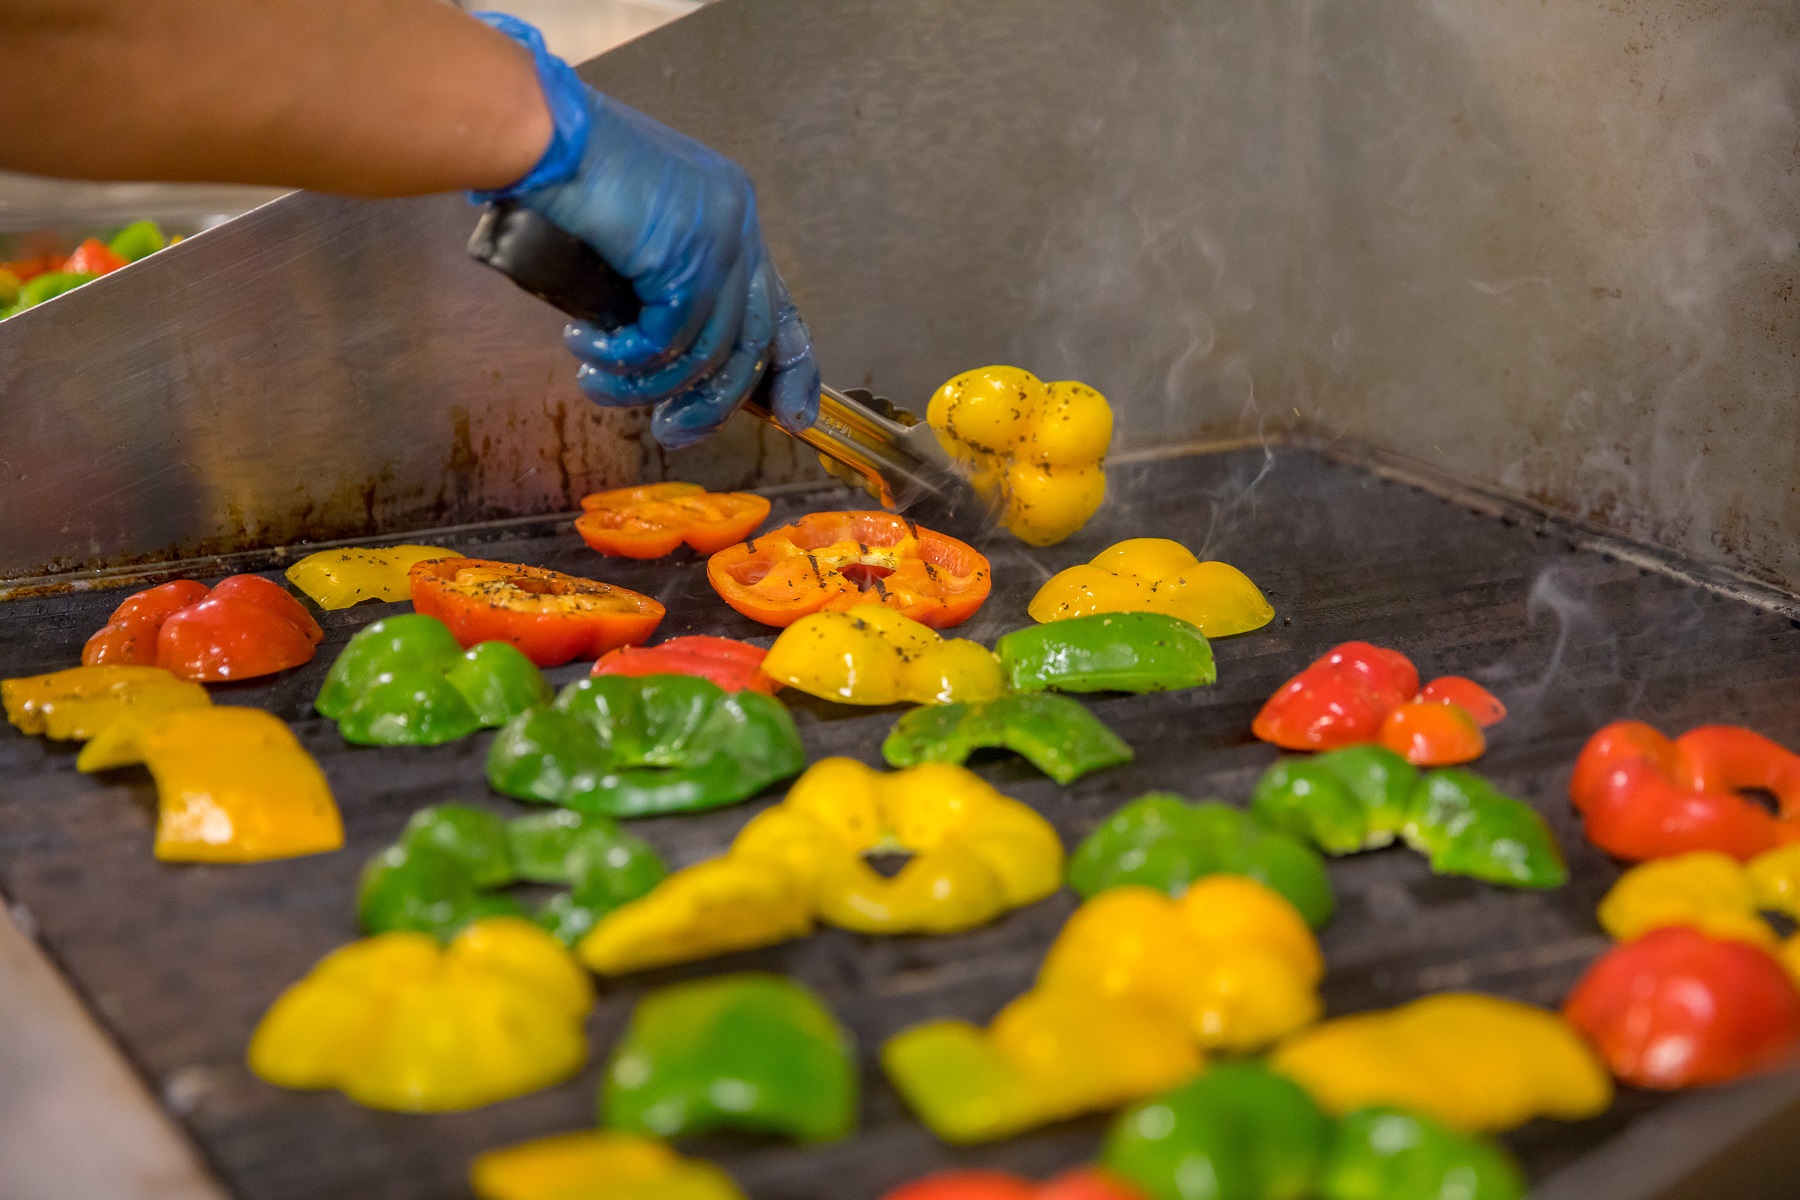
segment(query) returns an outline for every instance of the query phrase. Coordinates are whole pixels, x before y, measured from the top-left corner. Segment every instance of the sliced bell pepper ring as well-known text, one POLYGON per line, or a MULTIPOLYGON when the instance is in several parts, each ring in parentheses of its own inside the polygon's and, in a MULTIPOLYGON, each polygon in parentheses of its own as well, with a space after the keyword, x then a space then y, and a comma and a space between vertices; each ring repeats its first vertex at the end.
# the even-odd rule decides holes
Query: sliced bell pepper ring
POLYGON ((972 485, 1000 502, 1002 523, 1020 540, 1039 547, 1061 541, 1083 527, 1105 495, 1104 459, 1112 434, 1112 414, 1104 395, 1083 384, 1071 381, 1044 383, 1028 371, 1008 366, 989 366, 960 374, 943 384, 930 398, 926 418, 946 451, 969 468, 972 485))
POLYGON ((589 547, 603 554, 640 559, 659 558, 669 554, 684 542, 699 554, 709 555, 743 540, 766 518, 772 505, 767 498, 747 492, 714 493, 692 483, 667 482, 587 494, 581 501, 583 515, 575 521, 575 529, 589 547))
POLYGON ((307 855, 337 849, 343 844, 343 824, 324 775, 284 723, 266 711, 241 707, 207 706, 126 717, 112 722, 85 745, 77 760, 77 769, 87 772, 143 763, 156 781, 159 801, 154 854, 163 861, 247 862, 307 855))
POLYGON ((626 646, 609 652, 597 660, 590 674, 636 677, 657 674, 689 675, 708 680, 728 692, 750 690, 773 696, 782 684, 762 670, 768 651, 745 642, 705 635, 688 635, 670 639, 649 647, 626 646))
POLYGON ((1391 1009, 1332 1019, 1302 1032, 1277 1047, 1270 1066, 1302 1084, 1327 1111, 1345 1113, 1372 1105, 1396 1105, 1421 1112, 1461 1131, 1505 1131, 1538 1116, 1577 1121, 1605 1111, 1614 1094, 1608 1073, 1576 1031, 1557 1014, 1495 997, 1468 993, 1440 993, 1391 1009))
POLYGON ((846 704, 883 705, 905 702, 928 705, 995 699, 1005 691, 999 660, 986 647, 967 639, 943 638, 929 627, 881 605, 862 604, 843 612, 820 612, 806 615, 784 629, 762 664, 764 671, 784 684, 811 695, 846 704))
POLYGON ((728 693, 705 679, 681 675, 627 676, 601 674, 567 684, 551 707, 526 712, 507 724, 491 746, 485 767, 490 784, 501 794, 618 818, 701 810, 737 803, 805 768, 805 753, 792 718, 779 700, 756 692, 728 693))
POLYGON ((682 1157, 658 1139, 605 1131, 585 1131, 545 1137, 481 1154, 471 1165, 471 1185, 478 1200, 748 1200, 725 1172, 702 1160, 682 1157))
POLYGON ((464 558, 417 562, 410 570, 410 587, 415 610, 443 621, 465 648, 489 641, 512 642, 538 667, 556 666, 580 658, 594 659, 619 646, 640 644, 649 638, 666 613, 663 604, 623 588, 538 567, 464 558))
POLYGON ((1110 612, 1158 612, 1190 622, 1209 638, 1239 634, 1263 627, 1275 613, 1254 583, 1237 568, 1218 561, 1201 562, 1179 542, 1158 538, 1138 538, 1117 543, 1087 563, 1060 571, 1041 587, 1030 602, 1029 613, 1035 621, 1046 622, 1110 612))
POLYGON ((1208 685, 1216 681, 1216 668, 1207 638, 1189 622, 1159 613, 1127 612, 1077 617, 1013 631, 995 643, 1008 686, 1019 693, 1051 690, 1068 692, 1121 691, 1141 693, 1208 685))
POLYGON ((1800 990, 1778 960, 1764 950, 1735 939, 1715 938, 1686 925, 1659 928, 1611 949, 1589 968, 1568 998, 1564 1011, 1570 1023, 1584 1035, 1619 1079, 1639 1087, 1670 1089, 1719 1083, 1777 1065, 1800 1049, 1800 990))
POLYGON ((1041 1185, 1005 1172, 982 1170, 958 1170, 942 1171, 908 1183, 885 1194, 882 1200, 1146 1200, 1145 1194, 1110 1173, 1090 1167, 1078 1167, 1065 1172, 1041 1185))
POLYGON ((136 593, 114 610, 107 625, 90 638, 82 654, 83 665, 157 665, 182 678, 209 682, 251 678, 292 668, 310 660, 324 635, 306 609, 280 586, 258 575, 231 576, 210 589, 195 581, 177 581, 136 593))
POLYGON ((27 735, 42 735, 58 740, 86 741, 99 735, 119 720, 211 705, 211 697, 203 686, 152 666, 111 665, 78 667, 43 675, 0 681, 0 700, 8 720, 27 735))
POLYGON ((1699 850, 1716 850, 1743 861, 1800 837, 1800 757, 1762 736, 1734 726, 1700 726, 1672 741, 1640 721, 1619 721, 1602 728, 1590 738, 1577 760, 1569 792, 1591 841, 1614 857, 1635 861, 1699 850), (1777 794, 1780 819, 1735 791, 1739 788, 1762 788, 1777 794))
POLYGON ((1313 927, 1324 925, 1336 907, 1326 868, 1317 853, 1286 833, 1264 826, 1241 811, 1221 803, 1190 804, 1170 793, 1152 792, 1120 808, 1083 841, 1070 859, 1069 885, 1086 898, 1110 888, 1131 885, 1147 886, 1177 898, 1198 880, 1220 873, 1247 876, 1275 890, 1296 907, 1313 927))
POLYGON ((461 557, 454 551, 425 545, 402 545, 388 548, 350 548, 320 551, 306 556, 287 568, 284 578, 326 611, 340 610, 364 601, 400 601, 410 598, 410 568, 419 561, 461 557))
POLYGON ((653 992, 640 1002, 612 1056, 602 1087, 602 1124, 615 1131, 671 1137, 728 1129, 786 1136, 809 1142, 832 1141, 850 1134, 856 1122, 858 1089, 850 1038, 817 996, 798 982, 772 974, 744 973, 680 983, 653 992))
POLYGON ((967 545, 884 511, 816 513, 716 553, 708 560, 707 577, 718 594, 736 611, 764 624, 782 628, 815 611, 844 611, 862 604, 880 604, 934 629, 960 624, 978 609, 992 588, 989 560, 967 545))
POLYGON ((584 1025, 594 997, 587 975, 551 936, 527 921, 497 916, 469 925, 447 946, 422 933, 387 933, 355 942, 328 955, 275 1001, 253 1032, 247 1055, 250 1071, 276 1086, 299 1089, 335 1088, 365 1107, 404 1112, 441 1112, 465 1110, 531 1092, 578 1072, 588 1056, 584 1025))
POLYGON ((1129 762, 1134 757, 1131 747, 1076 700, 1048 693, 1006 697, 975 703, 956 703, 918 708, 900 716, 882 744, 882 755, 891 767, 905 768, 929 761, 963 764, 978 748, 1005 748, 1022 756, 1063 786, 1092 771, 1129 762))

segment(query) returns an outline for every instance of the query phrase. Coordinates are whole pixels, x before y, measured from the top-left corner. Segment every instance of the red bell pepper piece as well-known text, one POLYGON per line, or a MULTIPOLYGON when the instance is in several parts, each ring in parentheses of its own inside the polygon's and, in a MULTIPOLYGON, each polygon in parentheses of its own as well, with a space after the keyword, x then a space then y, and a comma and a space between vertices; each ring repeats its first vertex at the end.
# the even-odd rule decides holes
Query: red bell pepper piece
POLYGON ((253 678, 298 666, 310 660, 324 635, 306 609, 280 586, 258 575, 231 576, 210 589, 194 580, 179 580, 134 594, 116 608, 105 626, 84 645, 83 665, 121 664, 158 666, 186 679, 209 682, 253 678))
POLYGON ((1711 937, 1691 927, 1671 925, 1612 948, 1589 968, 1567 1000, 1563 1015, 1589 1042, 1619 1079, 1642 1088, 1670 1089, 1717 1083, 1780 1064, 1800 1050, 1800 990, 1773 955, 1745 942, 1711 937))
POLYGON ((58 256, 43 256, 31 259, 0 262, 0 268, 9 272, 21 283, 28 282, 40 275, 62 270, 64 259, 58 256))
POLYGON ((1422 689, 1417 698, 1419 702, 1454 705, 1466 711, 1479 728, 1488 728, 1506 717, 1506 708, 1499 699, 1473 680, 1460 676, 1443 676, 1433 680, 1422 689))
POLYGON ((743 540, 769 514, 770 500, 750 492, 712 493, 695 484, 670 482, 592 493, 581 500, 583 515, 574 522, 576 531, 594 551, 637 559, 659 558, 672 552, 684 542, 699 554, 711 554, 743 540))
POLYGON ((642 644, 654 631, 665 613, 664 606, 649 597, 615 586, 538 567, 467 558, 423 560, 409 570, 409 585, 415 610, 443 621, 462 645, 468 648, 485 641, 509 641, 540 667, 558 666, 578 658, 594 658, 621 646, 642 644))
POLYGON ((1363 642, 1349 642, 1336 647, 1283 685, 1265 704, 1254 720, 1253 731, 1258 738, 1288 749, 1324 751, 1375 740, 1389 711, 1414 697, 1419 687, 1417 668, 1402 654, 1363 642))
POLYGON ((1672 741, 1641 721, 1617 721, 1591 736, 1577 760, 1570 786, 1571 801, 1582 814, 1588 839, 1615 857, 1636 861, 1702 850, 1719 851, 1745 861, 1777 845, 1800 838, 1800 757, 1748 730, 1723 726, 1700 727, 1672 741), (1731 789, 1755 786, 1775 791, 1781 800, 1782 819, 1731 789))
POLYGON ((759 669, 768 651, 741 641, 704 635, 690 635, 670 639, 651 647, 622 647, 601 655, 590 674, 636 676, 656 674, 676 674, 705 678, 730 693, 748 689, 772 696, 781 684, 759 669))
POLYGON ((882 1200, 1147 1200, 1138 1189, 1101 1170, 1083 1167, 1073 1169, 1040 1186, 1010 1173, 984 1170, 955 1170, 936 1173, 904 1185, 886 1194, 882 1200))
POLYGON ((61 269, 66 272, 93 275, 104 275, 128 265, 128 261, 114 252, 98 238, 90 237, 82 242, 68 258, 61 269))

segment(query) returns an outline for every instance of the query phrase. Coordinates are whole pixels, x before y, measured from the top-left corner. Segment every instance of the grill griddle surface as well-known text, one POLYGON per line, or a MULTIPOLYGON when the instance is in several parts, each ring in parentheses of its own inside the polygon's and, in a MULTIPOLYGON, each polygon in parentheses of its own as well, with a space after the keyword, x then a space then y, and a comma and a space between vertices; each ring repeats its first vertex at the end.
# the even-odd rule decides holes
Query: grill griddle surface
MULTIPOLYGON (((1271 690, 1331 645, 1356 637, 1408 652, 1423 675, 1472 674, 1510 706, 1479 769, 1544 812, 1571 858, 1572 884, 1544 895, 1431 876, 1420 856, 1399 847, 1330 862, 1340 910, 1322 934, 1331 1014, 1395 1004, 1432 990, 1471 989, 1554 1006, 1604 943, 1592 911, 1618 869, 1584 841, 1565 797, 1570 766, 1586 735, 1611 718, 1636 715, 1671 733, 1708 721, 1745 722, 1790 745, 1800 744, 1800 632, 1787 619, 1570 546, 1558 537, 1470 511, 1301 450, 1183 458, 1110 470, 1109 504, 1076 540, 1040 551, 993 539, 994 595, 958 634, 986 641, 1028 622, 1026 603, 1045 577, 1127 536, 1166 536, 1246 570, 1278 610, 1271 627, 1217 643, 1218 685, 1163 695, 1090 698, 1093 709, 1136 748, 1137 762, 1059 788, 1017 758, 989 754, 972 763, 987 779, 1046 814, 1070 849, 1118 805, 1153 787, 1241 803, 1277 751, 1250 738, 1250 718, 1271 690)), ((571 1083, 466 1114, 411 1116, 362 1110, 335 1093, 287 1093, 256 1080, 242 1065, 246 1039, 266 1006, 328 951, 354 938, 357 873, 419 806, 453 800, 526 811, 488 792, 481 767, 492 733, 434 749, 348 748, 308 704, 344 641, 361 626, 409 607, 388 603, 321 615, 327 639, 311 664, 274 680, 217 688, 215 700, 269 708, 288 721, 328 775, 347 824, 347 848, 331 855, 247 866, 160 865, 151 858, 154 789, 140 768, 91 779, 74 772, 74 748, 0 731, 0 887, 36 921, 40 940, 230 1187, 246 1199, 465 1197, 467 1162, 482 1149, 593 1124, 599 1068, 639 996, 670 981, 748 968, 785 972, 813 986, 857 1037, 863 1083, 861 1132, 843 1143, 805 1149, 747 1138, 709 1137, 682 1146, 723 1163, 757 1200, 871 1200, 892 1184, 946 1164, 1003 1166, 1039 1175, 1092 1156, 1107 1120, 1088 1118, 990 1146, 955 1151, 936 1142, 907 1113, 877 1066, 882 1039, 915 1022, 949 1015, 983 1022, 1030 984, 1041 957, 1076 902, 1068 891, 961 937, 877 938, 828 929, 804 941, 604 983, 589 1026, 594 1061, 571 1083)), ((452 546, 481 557, 536 564, 615 582, 659 597, 670 611, 658 637, 700 633, 771 640, 716 598, 691 557, 643 565, 594 555, 567 528, 545 527, 452 546)), ((0 676, 65 668, 124 592, 0 604, 0 676)), ((1535 1179, 1584 1154, 1662 1100, 1627 1091, 1606 1116, 1575 1125, 1539 1121, 1508 1137, 1535 1179)), ((874 764, 894 711, 840 708, 787 693, 812 758, 844 753, 874 764)), ((726 811, 632 823, 676 867, 714 855, 776 794, 726 811)), ((862 506, 839 490, 779 499, 771 525, 813 509, 862 506)), ((557 685, 581 674, 580 664, 549 672, 557 685)))

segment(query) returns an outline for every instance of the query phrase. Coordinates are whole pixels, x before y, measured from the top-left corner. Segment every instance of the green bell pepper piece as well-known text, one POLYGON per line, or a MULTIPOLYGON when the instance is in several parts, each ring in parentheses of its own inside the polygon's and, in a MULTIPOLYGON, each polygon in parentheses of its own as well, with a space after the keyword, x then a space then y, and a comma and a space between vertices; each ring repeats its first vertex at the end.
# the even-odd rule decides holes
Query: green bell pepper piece
POLYGON ((1413 816, 1402 831, 1409 846, 1427 855, 1433 872, 1468 876, 1493 883, 1532 888, 1555 888, 1567 883, 1568 871, 1560 848, 1542 816, 1525 802, 1503 795, 1479 775, 1459 769, 1440 769, 1427 772, 1415 793, 1413 816))
POLYGON ((1487 1139, 1456 1132, 1423 1115, 1395 1108, 1377 1107, 1350 1112, 1339 1123, 1320 1179, 1321 1200, 1520 1200, 1526 1189, 1517 1165, 1502 1148, 1487 1139))
POLYGON ((1134 612, 1096 614, 1027 627, 1002 636, 995 645, 1008 686, 1015 692, 1061 691, 1066 692, 1122 691, 1139 693, 1178 689, 1215 682, 1216 670, 1209 642, 1195 625, 1161 613, 1134 612))
POLYGON ((99 276, 90 274, 65 272, 45 272, 22 284, 14 305, 14 312, 28 309, 92 281, 99 276))
POLYGON ((1192 805, 1170 793, 1150 792, 1119 809, 1082 842, 1069 861, 1068 876, 1071 887, 1085 898, 1112 887, 1138 883, 1178 897, 1199 878, 1216 873, 1240 874, 1253 878, 1285 896, 1312 926, 1318 927, 1331 917, 1335 904, 1328 875, 1320 857, 1306 845, 1282 832, 1266 828, 1249 815, 1224 803, 1208 802, 1192 805))
POLYGON ((527 816, 508 822, 485 810, 450 803, 416 812, 398 841, 365 866, 359 893, 359 915, 369 931, 413 930, 433 933, 446 942, 471 921, 491 915, 527 915, 517 899, 495 890, 517 882, 564 884, 572 890, 552 897, 536 913, 536 921, 571 946, 606 913, 649 892, 666 874, 662 861, 645 842, 621 831, 610 819, 565 811, 527 816))
POLYGON ((115 254, 129 262, 134 262, 166 247, 167 239, 156 222, 147 219, 130 223, 112 237, 108 244, 109 249, 115 254))
POLYGON ((1217 1065, 1175 1090, 1130 1109, 1114 1122, 1104 1144, 1100 1164, 1144 1191, 1153 1200, 1311 1200, 1332 1139, 1332 1123, 1300 1086, 1253 1063, 1217 1065))
POLYGON ((374 745, 436 745, 456 740, 484 727, 496 727, 533 708, 550 702, 552 694, 539 671, 515 646, 500 642, 484 642, 465 652, 441 621, 421 614, 403 614, 371 624, 353 636, 332 666, 313 706, 323 715, 336 721, 346 742, 374 745))
POLYGON ((736 803, 805 768, 805 754, 791 716, 779 701, 749 690, 729 694, 705 679, 682 675, 604 676, 583 678, 564 688, 551 708, 536 710, 513 719, 495 740, 487 760, 488 780, 502 794, 620 818, 699 810, 736 803))
POLYGON ((1065 785, 1091 771, 1132 761, 1133 749, 1076 700, 1051 694, 1009 696, 982 703, 955 703, 915 708, 900 717, 882 744, 882 754, 890 766, 903 769, 923 762, 963 763, 979 748, 1006 748, 1020 755, 1057 782, 1065 785))
POLYGON ((773 974, 743 973, 681 983, 651 993, 637 1006, 625 1035, 615 1049, 601 1089, 601 1124, 609 1129, 669 1138, 724 1128, 790 1136, 805 1141, 830 1141, 850 1134, 856 1122, 857 1078, 849 1037, 815 995, 797 982, 773 974))
POLYGON ((1400 755, 1375 743, 1347 747, 1311 757, 1288 757, 1278 760, 1260 779, 1251 802, 1251 812, 1265 824, 1311 842, 1332 855, 1390 845, 1411 816, 1413 795, 1418 783, 1418 771, 1400 755))

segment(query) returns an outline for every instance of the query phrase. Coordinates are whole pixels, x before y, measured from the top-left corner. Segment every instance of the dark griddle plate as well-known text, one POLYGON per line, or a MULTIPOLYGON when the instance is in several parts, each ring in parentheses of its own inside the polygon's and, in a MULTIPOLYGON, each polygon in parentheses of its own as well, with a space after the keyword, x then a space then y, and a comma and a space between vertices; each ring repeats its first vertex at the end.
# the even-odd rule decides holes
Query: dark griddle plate
MULTIPOLYGON (((1570 546, 1555 535, 1472 512, 1304 451, 1248 451, 1115 468, 1107 507, 1076 540, 1042 551, 995 539, 993 597, 961 633, 986 641, 1027 621, 1026 602, 1042 580, 1125 536, 1169 536, 1248 571, 1279 612, 1267 629, 1216 643, 1221 682, 1205 690, 1093 700, 1094 709, 1137 749, 1137 763, 1059 788, 1012 757, 978 763, 985 777, 1044 812, 1071 847, 1120 803, 1154 787, 1242 802, 1275 751, 1249 738, 1250 717, 1275 686, 1333 643, 1357 637, 1404 650, 1430 675, 1468 673, 1493 688, 1512 709, 1480 767, 1545 813, 1570 854, 1574 882, 1547 896, 1429 875, 1420 857, 1399 848, 1333 862, 1340 912, 1323 934, 1332 1013, 1391 1005, 1430 991, 1465 987, 1554 1006, 1603 944, 1592 910, 1618 870, 1584 842, 1564 797, 1569 767, 1585 736, 1610 718, 1633 714, 1672 731, 1717 719, 1750 724, 1789 744, 1800 743, 1800 633, 1783 618, 1570 546)), ((0 729, 0 887, 35 918, 42 942, 233 1190, 242 1197, 464 1197, 467 1161, 483 1149, 593 1123, 598 1063, 647 987, 744 967, 787 972, 816 988, 857 1036, 864 1079, 861 1133, 842 1144, 805 1149, 739 1138, 706 1138, 685 1148, 721 1160, 757 1200, 871 1200, 891 1184, 943 1164, 994 1164, 1041 1174, 1092 1155, 1105 1122, 1094 1117, 977 1150, 946 1149, 908 1116, 875 1063, 881 1040, 913 1022, 952 1015, 983 1021, 1026 986, 1075 900, 1068 891, 967 936, 882 939, 828 930, 808 940, 607 984, 589 1027, 597 1059, 572 1083, 467 1114, 410 1117, 360 1109, 334 1093, 287 1093, 256 1081, 242 1066, 243 1046, 266 1005, 326 952, 356 936, 352 901, 357 872, 419 806, 453 799, 519 808, 488 793, 481 766, 491 734, 428 750, 347 748, 307 704, 348 635, 405 605, 365 606, 323 617, 328 639, 313 663, 273 682, 221 688, 220 701, 268 707, 289 721, 329 775, 348 828, 347 849, 330 855, 252 866, 161 866, 150 857, 153 789, 139 770, 91 780, 73 771, 73 750, 0 729)), ((715 599, 698 560, 639 564, 599 558, 563 526, 547 525, 461 545, 473 555, 542 565, 623 584, 659 597, 671 610, 661 633, 768 637, 715 599)), ((103 593, 0 605, 0 676, 66 667, 121 594, 103 593)), ((1537 1180, 1584 1155, 1662 1099, 1626 1093, 1605 1117, 1576 1125, 1537 1122, 1510 1137, 1537 1180)), ((794 705, 811 757, 848 753, 872 763, 893 715, 800 700, 794 705)), ((718 853, 765 800, 708 815, 642 821, 635 826, 679 866, 718 853)), ((781 498, 771 520, 855 503, 837 490, 781 498)))

